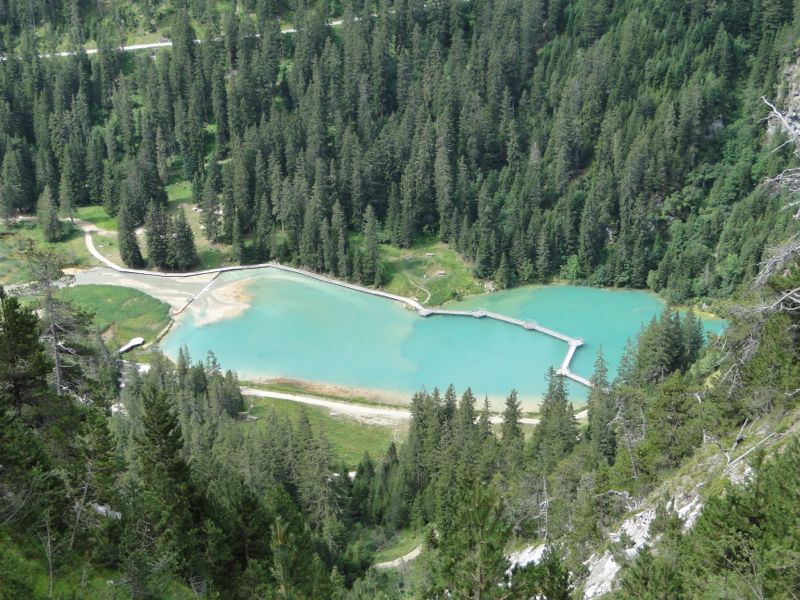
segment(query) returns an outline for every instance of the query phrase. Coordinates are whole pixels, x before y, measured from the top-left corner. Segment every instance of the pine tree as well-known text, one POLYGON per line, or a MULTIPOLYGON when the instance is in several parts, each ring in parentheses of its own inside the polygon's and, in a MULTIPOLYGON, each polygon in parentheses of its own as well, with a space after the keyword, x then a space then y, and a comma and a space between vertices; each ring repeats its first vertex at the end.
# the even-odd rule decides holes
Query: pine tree
POLYGON ((475 412, 476 400, 471 388, 467 388, 467 390, 463 393, 456 413, 455 422, 455 431, 461 446, 466 447, 472 439, 475 428, 475 412))
POLYGON ((268 196, 265 194, 261 196, 257 206, 258 217, 255 229, 253 247, 255 259, 260 262, 267 261, 270 257, 271 236, 273 231, 272 212, 268 196))
POLYGON ((361 278, 364 283, 376 286, 379 286, 381 282, 381 270, 378 240, 378 229, 379 225, 373 209, 370 204, 366 210, 363 230, 364 236, 362 261, 361 262, 361 278))
POLYGON ((253 220, 253 209, 254 203, 249 166, 250 161, 245 148, 240 147, 233 152, 232 168, 232 186, 235 210, 240 222, 240 226, 244 233, 249 233, 253 220))
POLYGON ((186 219, 185 212, 179 211, 171 223, 169 229, 167 254, 169 263, 171 267, 180 271, 187 271, 199 261, 194 240, 193 232, 186 219))
POLYGON ((551 253, 550 240, 545 227, 541 228, 537 241, 536 252, 536 269, 538 277, 541 280, 547 279, 551 273, 551 253))
POLYGON ((511 287, 512 283, 512 274, 505 252, 502 256, 494 277, 496 287, 499 289, 505 289, 511 287))
POLYGON ((59 187, 59 206, 62 214, 74 221, 74 209, 84 201, 85 191, 84 171, 82 163, 82 156, 78 156, 78 151, 74 149, 71 143, 67 143, 64 147, 63 152, 63 157, 61 163, 61 177, 59 187))
POLYGON ((237 214, 232 220, 233 229, 232 227, 232 237, 231 242, 234 258, 241 264, 243 264, 245 259, 245 251, 244 238, 237 214))
POLYGON ((322 260, 320 242, 319 230, 321 222, 321 215, 319 203, 315 193, 306 205, 303 226, 300 241, 300 261, 307 268, 314 271, 319 271, 322 266, 322 260))
POLYGON ((645 437, 639 449, 640 458, 642 462, 642 470, 652 477, 658 472, 676 466, 681 459, 689 454, 702 440, 701 424, 697 422, 694 412, 697 402, 688 390, 681 374, 676 372, 663 381, 658 390, 648 401, 645 410, 645 417, 647 425, 645 437))
MULTIPOLYGON (((54 385, 56 395, 61 397, 66 389, 77 390, 77 386, 66 385, 65 373, 69 370, 79 372, 77 364, 66 365, 64 358, 68 357, 72 358, 80 355, 79 349, 72 347, 70 336, 79 320, 74 318, 74 313, 67 304, 57 298, 55 294, 56 282, 64 277, 63 269, 66 265, 66 260, 56 251, 30 245, 24 251, 26 274, 32 281, 30 291, 41 302, 42 340, 47 342, 50 347, 50 353, 53 361, 54 385)), ((85 335, 85 331, 80 332, 85 335)))
POLYGON ((169 263, 168 258, 168 246, 171 240, 168 240, 168 220, 164 210, 159 204, 151 203, 146 216, 145 224, 146 230, 147 252, 150 263, 157 268, 162 269, 167 267, 169 263))
POLYGON ((102 200, 103 194, 103 185, 105 169, 104 160, 104 149, 102 135, 99 131, 93 131, 87 145, 85 162, 86 170, 88 201, 92 204, 98 204, 102 200))
POLYGON ((513 473, 522 466, 523 459, 524 437, 521 425, 521 416, 520 403, 518 399, 516 390, 512 390, 506 400, 501 431, 501 447, 503 455, 504 466, 506 473, 513 473))
POLYGON ((563 562, 559 551, 552 546, 548 546, 540 560, 525 567, 516 569, 512 573, 511 582, 512 598, 520 600, 526 600, 531 597, 542 598, 549 600, 569 600, 572 596, 573 588, 570 573, 563 562))
POLYGON ((219 219, 218 215, 219 205, 218 195, 213 181, 209 175, 206 179, 203 191, 202 202, 202 222, 206 239, 213 243, 218 240, 219 232, 219 219))
POLYGON ((13 221, 18 211, 25 208, 26 202, 26 192, 24 187, 24 182, 21 162, 19 152, 15 149, 10 149, 4 154, 1 172, 2 176, 0 183, 0 209, 2 218, 8 223, 13 221))
MULTIPOLYGON (((484 481, 490 481, 493 477, 496 471, 500 456, 499 447, 497 439, 493 433, 490 414, 488 397, 485 397, 483 407, 480 413, 477 424, 477 435, 481 441, 480 454, 477 467, 478 471, 478 476, 484 481)), ((522 465, 521 461, 518 465, 522 465)))
POLYGON ((118 178, 119 166, 108 165, 108 168, 105 170, 103 182, 102 201, 103 206, 110 216, 117 216, 121 192, 121 178, 118 178))
POLYGON ((613 464, 616 448, 615 434, 612 423, 615 415, 615 407, 607 376, 608 372, 601 347, 598 351, 588 401, 589 436, 595 456, 609 464, 613 464))
POLYGON ((320 242, 322 254, 322 263, 324 271, 330 274, 335 274, 335 266, 336 254, 335 243, 331 235, 329 222, 327 217, 325 217, 322 222, 320 229, 320 242))
POLYGON ((551 473, 558 462, 572 450, 576 443, 577 435, 577 426, 572 406, 568 399, 564 378, 556 374, 552 367, 547 372, 548 389, 540 407, 540 420, 531 439, 531 450, 534 461, 534 469, 545 474, 551 473))
POLYGON ((356 474, 353 480, 352 496, 352 510, 359 520, 366 523, 370 523, 369 501, 375 478, 375 466, 368 452, 365 451, 360 462, 356 470, 356 474))
POLYGON ((682 333, 684 352, 684 356, 682 361, 684 370, 688 368, 699 358, 700 352, 705 342, 705 335, 703 328, 702 321, 696 317, 693 310, 689 310, 685 316, 682 323, 682 333))
POLYGON ((169 165, 170 151, 164 134, 160 126, 156 131, 155 146, 157 170, 160 179, 162 183, 167 183, 169 179, 169 165))
POLYGON ((24 406, 36 403, 47 391, 46 377, 50 371, 51 365, 44 352, 44 348, 39 340, 41 328, 39 320, 33 310, 21 306, 18 299, 8 295, 0 285, 0 410, 0 415, 4 416, 7 409, 21 416, 24 406))
POLYGON ((72 223, 74 223, 74 216, 75 200, 72 186, 67 174, 67 171, 62 171, 62 174, 59 189, 59 207, 61 212, 65 217, 69 218, 72 223))
POLYGON ((185 566, 191 563, 192 556, 196 550, 196 530, 190 509, 194 493, 188 466, 181 456, 184 443, 180 424, 170 405, 165 393, 152 387, 146 387, 142 393, 142 430, 136 441, 139 471, 144 487, 144 494, 148 501, 142 508, 152 524, 152 539, 153 549, 156 553, 174 557, 179 566, 185 566))
POLYGON ((643 598, 675 598, 686 597, 683 581, 674 557, 654 556, 652 549, 646 547, 638 555, 631 568, 625 571, 621 579, 620 597, 627 600, 643 598))
MULTIPOLYGON (((51 461, 44 447, 53 440, 41 429, 39 404, 52 395, 48 390, 47 379, 51 365, 39 340, 39 320, 31 309, 22 307, 16 298, 8 296, 0 285, 0 456, 3 462, 3 493, 0 499, 0 513, 7 529, 39 527, 44 514, 59 514, 62 500, 67 494, 66 490, 54 480, 51 461)), ((4 592, 16 593, 12 585, 4 582, 4 592)), ((13 581, 13 577, 4 576, 4 580, 13 581)))
POLYGON ((222 232, 221 239, 226 243, 232 243, 234 233, 234 229, 238 220, 235 209, 232 170, 229 163, 224 170, 222 196, 222 232))
POLYGON ((678 313, 669 309, 665 309, 659 319, 652 319, 639 335, 634 374, 638 381, 649 383, 662 381, 672 373, 682 367, 685 353, 684 346, 684 334, 682 330, 680 317, 678 313))
POLYGON ((499 599, 508 596, 504 586, 505 574, 509 564, 504 555, 504 548, 511 531, 505 521, 504 506, 495 491, 476 482, 464 500, 458 503, 454 521, 460 525, 447 534, 441 533, 438 545, 438 554, 432 567, 433 574, 424 597, 438 597, 446 593, 455 598, 466 598, 499 599))
POLYGON ((58 217, 58 210, 53 198, 50 188, 46 185, 39 198, 37 205, 37 217, 39 225, 43 233, 44 240, 48 242, 53 242, 58 240, 62 234, 62 228, 61 223, 58 217))
POLYGON ((340 204, 337 199, 332 208, 331 234, 336 243, 336 266, 335 270, 337 275, 341 278, 346 280, 349 274, 348 263, 347 242, 345 218, 340 204))
POLYGON ((120 208, 118 216, 118 241, 120 256, 125 265, 132 268, 142 268, 144 263, 135 230, 136 223, 126 202, 120 208))

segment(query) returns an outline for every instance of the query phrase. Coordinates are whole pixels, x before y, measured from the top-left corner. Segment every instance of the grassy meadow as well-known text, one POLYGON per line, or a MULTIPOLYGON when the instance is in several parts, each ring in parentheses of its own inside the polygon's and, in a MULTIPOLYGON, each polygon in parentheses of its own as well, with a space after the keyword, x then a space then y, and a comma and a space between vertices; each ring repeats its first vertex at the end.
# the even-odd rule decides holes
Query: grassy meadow
POLYGON ((112 350, 128 342, 131 338, 141 336, 148 342, 153 341, 169 322, 169 305, 137 290, 123 287, 107 285, 83 285, 63 289, 59 296, 94 315, 95 323, 112 350))
POLYGON ((64 233, 61 239, 55 243, 44 243, 41 231, 35 221, 24 220, 11 225, 0 225, 0 284, 7 285, 25 282, 29 280, 25 266, 25 260, 21 250, 28 244, 32 243, 37 246, 44 246, 54 250, 67 260, 67 267, 90 267, 98 263, 88 252, 85 245, 83 232, 78 228, 67 223, 63 223, 64 233))
POLYGON ((454 299, 484 292, 483 286, 473 277, 471 268, 455 250, 435 238, 420 239, 410 248, 405 249, 384 245, 380 248, 383 272, 384 288, 391 293, 417 298, 423 304, 429 306, 437 306, 454 299))

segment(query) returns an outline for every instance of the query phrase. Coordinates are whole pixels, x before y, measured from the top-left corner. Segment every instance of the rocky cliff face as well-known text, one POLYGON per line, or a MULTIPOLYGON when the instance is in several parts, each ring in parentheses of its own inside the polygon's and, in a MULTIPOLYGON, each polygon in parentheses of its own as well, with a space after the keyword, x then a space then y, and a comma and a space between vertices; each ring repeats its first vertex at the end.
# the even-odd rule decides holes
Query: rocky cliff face
POLYGON ((790 130, 795 139, 800 139, 800 49, 794 53, 793 60, 788 63, 784 69, 774 102, 775 107, 782 113, 785 120, 771 118, 767 131, 768 136, 773 136, 780 131, 790 130))
POLYGON ((645 498, 620 525, 618 529, 608 535, 606 548, 593 554, 585 564, 588 573, 582 587, 585 599, 597 598, 615 589, 618 575, 624 563, 634 559, 645 546, 654 546, 657 552, 659 536, 651 534, 650 527, 656 516, 656 507, 661 504, 678 515, 684 523, 684 530, 691 529, 702 512, 703 505, 709 493, 718 493, 725 483, 743 485, 749 481, 752 471, 748 461, 758 449, 768 454, 780 451, 786 441, 800 434, 800 409, 787 415, 766 416, 757 420, 734 436, 733 447, 725 448, 716 441, 710 441, 682 468, 645 498))

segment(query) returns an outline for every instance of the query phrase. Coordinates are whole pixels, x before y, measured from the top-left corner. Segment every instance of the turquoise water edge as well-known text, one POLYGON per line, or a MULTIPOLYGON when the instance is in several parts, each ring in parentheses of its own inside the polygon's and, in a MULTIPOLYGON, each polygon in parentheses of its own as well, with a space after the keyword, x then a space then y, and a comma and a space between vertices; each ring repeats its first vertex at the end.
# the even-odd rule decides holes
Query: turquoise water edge
MULTIPOLYGON (((488 395, 493 408, 499 408, 510 390, 517 389, 526 410, 533 410, 546 389, 545 373, 549 366, 559 367, 568 345, 549 336, 497 321, 453 316, 422 317, 398 303, 289 273, 268 270, 222 275, 214 285, 246 280, 246 294, 252 298, 249 308, 237 316, 199 326, 192 308, 162 342, 162 349, 173 358, 184 345, 196 360, 212 350, 225 368, 237 369, 242 379, 283 378, 410 396, 415 390, 455 385, 460 394, 468 385, 480 399, 488 395)), ((662 311, 665 305, 656 295, 641 291, 600 289, 562 285, 520 287, 447 304, 446 308, 457 310, 482 308, 517 318, 536 321, 569 336, 583 338, 586 344, 578 349, 571 365, 572 372, 590 378, 597 351, 601 345, 613 378, 627 340, 635 337, 640 327, 662 311)), ((574 382, 568 382, 570 397, 577 406, 585 401, 587 389, 574 382)), ((707 320, 706 330, 718 332, 724 327, 724 320, 707 320)))

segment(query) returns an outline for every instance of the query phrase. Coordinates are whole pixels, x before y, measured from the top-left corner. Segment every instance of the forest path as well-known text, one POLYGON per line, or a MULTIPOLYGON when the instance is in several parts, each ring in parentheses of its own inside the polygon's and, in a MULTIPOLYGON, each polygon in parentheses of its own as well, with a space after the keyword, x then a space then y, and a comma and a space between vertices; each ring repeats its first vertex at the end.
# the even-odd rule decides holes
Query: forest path
POLYGON ((104 265, 118 272, 136 275, 145 275, 163 278, 169 278, 184 279, 198 276, 257 269, 274 269, 297 274, 313 279, 367 294, 399 302, 416 311, 420 311, 424 308, 417 300, 376 289, 368 288, 301 269, 272 262, 252 265, 240 265, 187 272, 166 272, 127 268, 120 266, 101 254, 95 246, 92 233, 106 233, 93 224, 76 218, 73 222, 84 231, 85 243, 90 254, 104 265))
POLYGON ((419 290, 427 294, 426 299, 421 301, 421 304, 425 305, 429 302, 431 297, 431 293, 428 289, 423 286, 419 285, 415 282, 413 280, 410 275, 405 275, 410 284, 419 290))
MULTIPOLYGON (((325 408, 337 413, 354 418, 361 422, 386 426, 394 426, 410 420, 411 414, 409 410, 401 408, 394 408, 386 406, 357 404, 345 401, 332 400, 305 395, 265 390, 242 386, 240 391, 246 396, 280 399, 325 408)), ((535 425, 540 421, 535 418, 521 418, 520 423, 527 425, 535 425)), ((494 415, 490 417, 491 424, 502 424, 502 416, 494 415)))
POLYGON ((397 568, 403 566, 405 563, 410 562, 417 558, 422 553, 422 545, 419 545, 406 554, 393 560, 373 564, 373 567, 377 569, 388 569, 397 568))
POLYGON ((411 419, 410 411, 405 409, 385 407, 374 405, 367 405, 324 399, 306 395, 265 390, 242 386, 240 391, 246 396, 284 400, 324 408, 336 413, 350 417, 367 424, 387 426, 397 426, 411 419))
MULTIPOLYGON (((117 48, 119 51, 128 52, 146 50, 155 50, 169 48, 173 47, 173 41, 168 39, 162 39, 161 41, 137 44, 123 45, 117 48)), ((67 57, 76 55, 81 51, 70 50, 51 53, 45 53, 39 54, 39 58, 50 58, 67 57)), ((327 22, 329 27, 335 27, 344 24, 345 20, 341 18, 327 22)), ((297 32, 297 28, 292 27, 281 29, 281 34, 292 34, 297 32)), ((84 48, 83 51, 88 55, 94 55, 98 53, 100 49, 96 48, 84 48)), ((222 37, 217 37, 212 40, 217 43, 223 41, 222 37)), ((201 44, 204 40, 194 39, 195 44, 201 44)), ((6 60, 6 55, 1 55, 0 61, 6 60)), ((359 21, 360 17, 355 17, 354 20, 359 21)), ((260 37, 260 34, 256 34, 255 37, 260 37)))

